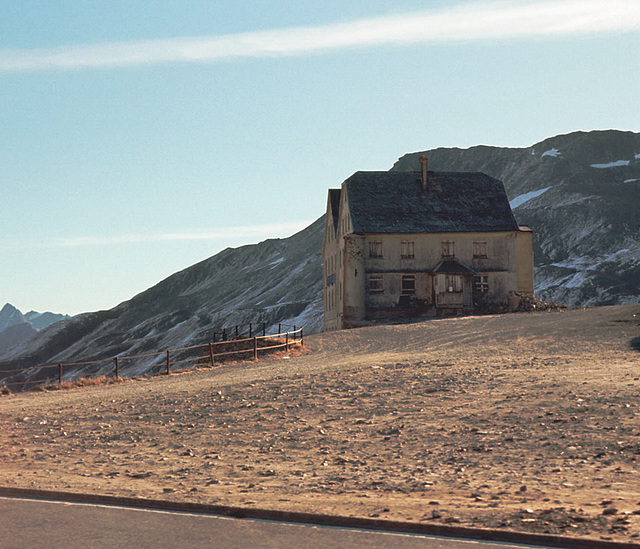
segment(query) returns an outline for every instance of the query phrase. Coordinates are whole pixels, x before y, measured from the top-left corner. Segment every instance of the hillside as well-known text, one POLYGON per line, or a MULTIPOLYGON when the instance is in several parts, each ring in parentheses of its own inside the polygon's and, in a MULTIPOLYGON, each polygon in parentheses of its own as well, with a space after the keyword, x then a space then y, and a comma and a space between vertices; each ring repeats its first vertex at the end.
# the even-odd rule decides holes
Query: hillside
POLYGON ((0 485, 149 498, 380 518, 385 519, 533 531, 633 542, 640 534, 639 416, 640 304, 550 312, 442 319, 402 325, 371 327, 307 336, 306 353, 242 364, 92 388, 1 396, 0 485))
POLYGON ((12 325, 0 332, 0 350, 10 349, 23 344, 33 338, 39 331, 28 322, 23 322, 21 323, 12 325))

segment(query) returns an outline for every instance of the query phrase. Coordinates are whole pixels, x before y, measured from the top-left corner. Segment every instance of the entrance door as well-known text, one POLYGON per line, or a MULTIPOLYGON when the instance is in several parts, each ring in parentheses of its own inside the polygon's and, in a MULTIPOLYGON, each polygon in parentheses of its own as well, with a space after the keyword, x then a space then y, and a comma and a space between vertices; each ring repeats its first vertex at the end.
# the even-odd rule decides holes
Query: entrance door
POLYGON ((464 282, 463 275, 459 274, 438 274, 436 277, 435 291, 436 303, 436 307, 453 308, 460 308, 464 307, 464 282))

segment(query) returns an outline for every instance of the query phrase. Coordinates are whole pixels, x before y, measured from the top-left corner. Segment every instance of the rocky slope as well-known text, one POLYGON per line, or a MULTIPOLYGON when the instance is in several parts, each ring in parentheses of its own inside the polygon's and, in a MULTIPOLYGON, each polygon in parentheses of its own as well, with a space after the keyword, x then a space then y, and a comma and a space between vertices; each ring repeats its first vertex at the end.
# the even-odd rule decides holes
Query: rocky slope
POLYGON ((633 303, 640 299, 640 133, 610 131, 576 132, 547 139, 528 148, 501 148, 482 146, 466 149, 444 148, 408 154, 399 159, 392 170, 420 170, 419 155, 429 156, 429 170, 481 171, 504 181, 517 221, 534 229, 535 279, 536 295, 541 299, 573 305, 603 305, 633 303))
POLYGON ((8 350, 19 345, 23 344, 34 337, 39 332, 40 331, 27 322, 21 322, 23 323, 14 324, 0 332, 0 350, 8 350))

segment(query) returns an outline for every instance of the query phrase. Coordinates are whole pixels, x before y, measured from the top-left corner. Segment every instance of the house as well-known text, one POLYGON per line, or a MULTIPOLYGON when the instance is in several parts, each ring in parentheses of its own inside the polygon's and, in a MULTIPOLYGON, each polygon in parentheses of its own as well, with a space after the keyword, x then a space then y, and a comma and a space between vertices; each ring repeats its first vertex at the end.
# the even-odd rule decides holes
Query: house
POLYGON ((369 320, 391 316, 467 314, 482 308, 498 306, 516 308, 522 295, 533 295, 532 229, 518 226, 512 212, 502 182, 482 173, 431 172, 427 170, 427 158, 421 157, 422 170, 420 174, 413 172, 356 172, 343 183, 341 189, 329 189, 323 250, 324 274, 324 330, 329 331, 360 325, 369 320))

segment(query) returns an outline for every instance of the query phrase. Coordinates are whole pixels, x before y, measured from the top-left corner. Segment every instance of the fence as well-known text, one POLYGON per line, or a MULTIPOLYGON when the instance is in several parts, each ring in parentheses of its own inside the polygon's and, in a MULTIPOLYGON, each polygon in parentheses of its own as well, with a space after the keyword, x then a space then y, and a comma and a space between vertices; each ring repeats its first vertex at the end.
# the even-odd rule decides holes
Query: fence
MULTIPOLYGON (((213 334, 213 343, 217 342, 219 336, 219 341, 228 341, 230 337, 237 339, 245 334, 245 329, 248 338, 252 338, 261 332, 263 337, 266 337, 267 323, 263 322, 259 323, 251 323, 244 325, 236 325, 232 328, 223 328, 220 332, 214 331, 213 334)), ((283 323, 278 323, 278 334, 282 333, 283 323)), ((297 328, 293 325, 293 331, 297 328)))
POLYGON ((256 335, 253 324, 249 324, 249 337, 243 337, 242 327, 238 326, 231 330, 223 329, 220 333, 223 341, 216 341, 217 332, 214 332, 214 342, 136 355, 118 356, 97 360, 41 365, 25 368, 0 372, 0 374, 12 374, 0 382, 0 386, 27 388, 32 385, 51 386, 73 381, 77 379, 111 375, 116 381, 124 377, 121 373, 125 369, 131 375, 157 374, 161 373, 169 375, 174 371, 181 371, 197 367, 212 367, 216 364, 234 358, 244 360, 257 360, 260 353, 283 349, 287 352, 294 345, 304 345, 303 329, 293 326, 292 330, 282 331, 286 326, 278 324, 278 333, 266 334, 266 324, 257 325, 262 335, 256 335), (14 379, 25 373, 43 374, 45 378, 33 380, 27 375, 20 379, 14 379), (68 372, 69 368, 75 371, 68 372))

